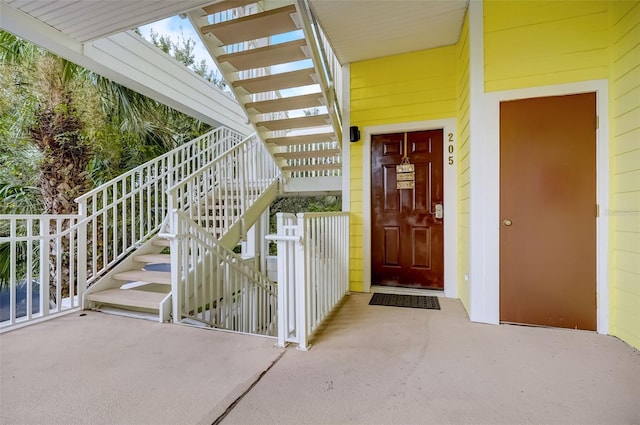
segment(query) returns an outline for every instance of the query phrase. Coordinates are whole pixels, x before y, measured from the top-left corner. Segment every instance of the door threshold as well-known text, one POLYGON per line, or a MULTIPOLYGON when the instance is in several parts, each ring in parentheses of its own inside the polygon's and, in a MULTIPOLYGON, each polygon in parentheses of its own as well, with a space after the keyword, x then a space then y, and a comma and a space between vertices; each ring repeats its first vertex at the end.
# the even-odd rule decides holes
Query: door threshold
POLYGON ((396 287, 386 286, 372 285, 370 288, 370 293, 380 293, 402 295, 412 295, 433 296, 444 297, 444 290, 425 289, 409 288, 396 287))

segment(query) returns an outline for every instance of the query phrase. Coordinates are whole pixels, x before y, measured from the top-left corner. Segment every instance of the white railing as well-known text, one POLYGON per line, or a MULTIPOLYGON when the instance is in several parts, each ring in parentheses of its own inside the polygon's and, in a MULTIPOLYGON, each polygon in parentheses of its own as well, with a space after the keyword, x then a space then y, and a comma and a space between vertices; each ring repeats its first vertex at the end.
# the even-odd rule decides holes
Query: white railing
MULTIPOLYGON (((218 237, 226 233, 232 226, 238 222, 257 198, 279 179, 280 172, 265 146, 254 134, 219 156, 214 163, 195 172, 170 188, 168 201, 171 209, 185 212, 193 221, 218 237)), ((172 224, 169 228, 176 228, 172 224)))
POLYGON ((1 266, 8 273, 4 276, 7 280, 1 283, 3 294, 0 304, 0 329, 4 330, 68 311, 77 309, 80 305, 79 297, 85 289, 86 275, 86 268, 82 267, 86 259, 84 244, 85 223, 80 221, 77 215, 0 215, 0 244, 1 256, 4 262, 1 266))
POLYGON ((267 239, 276 241, 278 252, 278 343, 281 347, 290 342, 297 343, 300 350, 307 350, 309 346, 309 339, 331 312, 348 292, 349 278, 349 213, 308 213, 294 214, 277 213, 278 235, 268 235, 267 239))
POLYGON ((216 328, 246 333, 275 336, 277 331, 277 290, 274 284, 250 262, 245 261, 237 254, 223 247, 215 236, 196 223, 185 212, 175 211, 172 222, 177 233, 162 235, 172 240, 172 285, 174 322, 188 323, 192 321, 216 328))
POLYGON ((280 172, 265 146, 256 136, 252 135, 218 157, 215 162, 192 174, 169 189, 168 200, 171 211, 167 233, 161 236, 171 239, 172 266, 172 285, 174 321, 179 322, 184 319, 201 322, 213 327, 248 333, 275 335, 276 327, 276 289, 264 274, 222 245, 218 238, 240 223, 251 206, 280 179, 280 172))
POLYGON ((336 93, 337 87, 335 81, 336 76, 341 76, 341 72, 337 72, 339 64, 333 52, 314 16, 310 6, 308 0, 297 0, 297 8, 300 13, 299 15, 303 30, 305 34, 313 61, 315 66, 318 71, 318 81, 327 101, 327 109, 332 121, 334 130, 340 144, 342 137, 342 119, 341 110, 336 93))
POLYGON ((158 231, 169 209, 167 190, 181 180, 200 169, 243 140, 244 136, 227 128, 222 127, 214 130, 142 165, 94 189, 76 200, 79 206, 79 215, 89 218, 87 225, 87 244, 88 260, 87 286, 89 286, 108 270, 158 231))
POLYGON ((177 182, 205 166, 244 140, 244 136, 227 128, 218 128, 138 167, 76 199, 79 206, 79 215, 0 215, 0 249, 6 250, 0 258, 7 260, 1 266, 7 269, 7 281, 3 283, 0 326, 4 330, 50 315, 79 307, 84 290, 158 231, 166 217, 170 204, 166 190, 177 182))

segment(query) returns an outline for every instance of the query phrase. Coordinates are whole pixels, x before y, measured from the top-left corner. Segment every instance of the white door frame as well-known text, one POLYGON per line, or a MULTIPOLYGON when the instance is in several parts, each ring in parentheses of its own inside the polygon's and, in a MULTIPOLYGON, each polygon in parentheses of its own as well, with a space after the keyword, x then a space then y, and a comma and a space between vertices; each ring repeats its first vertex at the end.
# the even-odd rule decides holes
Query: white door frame
MULTIPOLYGON (((472 243, 477 243, 471 252, 476 254, 471 260, 471 320, 480 322, 499 323, 499 272, 500 268, 499 257, 500 213, 499 209, 500 177, 500 117, 499 106, 501 101, 596 92, 596 114, 600 117, 596 137, 596 169, 597 179, 596 198, 601 213, 596 222, 597 276, 597 332, 608 334, 609 314, 608 260, 608 244, 609 240, 607 211, 609 203, 609 173, 608 80, 593 80, 582 82, 485 93, 482 99, 482 107, 485 133, 475 140, 472 134, 471 149, 480 149, 478 156, 471 156, 477 160, 470 164, 471 169, 475 168, 483 178, 478 182, 471 181, 471 197, 485 200, 476 228, 471 227, 472 243), (482 272, 474 273, 474 269, 482 272)), ((472 216, 478 212, 471 209, 472 216)))
POLYGON ((370 292, 371 288, 371 150, 371 135, 430 130, 443 130, 443 148, 444 220, 444 297, 457 297, 457 268, 458 260, 457 237, 457 190, 457 151, 456 146, 457 136, 456 119, 442 119, 414 122, 364 127, 362 140, 363 146, 362 180, 363 224, 363 291, 370 292), (449 152, 448 146, 453 146, 453 152, 449 152), (452 163, 450 164, 449 157, 451 157, 452 163))

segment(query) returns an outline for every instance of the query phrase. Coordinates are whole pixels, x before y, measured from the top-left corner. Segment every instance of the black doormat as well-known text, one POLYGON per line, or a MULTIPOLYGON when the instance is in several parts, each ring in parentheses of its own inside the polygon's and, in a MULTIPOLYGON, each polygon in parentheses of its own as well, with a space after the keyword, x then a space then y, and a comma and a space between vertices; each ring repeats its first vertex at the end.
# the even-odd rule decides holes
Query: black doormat
POLYGON ((379 293, 374 293, 368 305, 375 305, 390 306, 429 309, 440 310, 439 300, 436 296, 403 295, 379 293))

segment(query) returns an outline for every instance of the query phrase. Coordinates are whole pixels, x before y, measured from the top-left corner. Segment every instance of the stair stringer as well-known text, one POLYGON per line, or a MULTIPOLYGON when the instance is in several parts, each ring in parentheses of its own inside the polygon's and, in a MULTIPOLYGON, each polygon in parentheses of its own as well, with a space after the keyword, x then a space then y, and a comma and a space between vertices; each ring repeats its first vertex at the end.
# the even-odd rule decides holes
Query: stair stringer
POLYGON ((252 203, 241 218, 232 225, 219 239, 219 244, 227 249, 232 250, 245 235, 246 231, 250 229, 260 217, 265 210, 269 207, 278 195, 280 190, 280 183, 276 180, 252 203))

